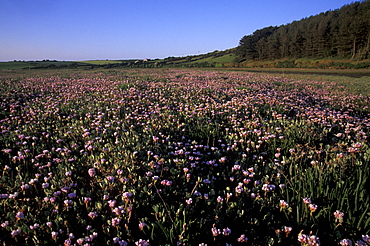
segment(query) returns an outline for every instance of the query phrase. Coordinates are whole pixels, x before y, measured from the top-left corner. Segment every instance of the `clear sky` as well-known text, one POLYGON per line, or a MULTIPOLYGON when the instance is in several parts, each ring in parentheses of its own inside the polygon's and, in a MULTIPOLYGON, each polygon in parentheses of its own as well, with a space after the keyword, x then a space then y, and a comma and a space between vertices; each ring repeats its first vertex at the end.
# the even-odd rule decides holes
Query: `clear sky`
POLYGON ((337 9, 354 1, 348 0, 103 0, 0 0, 0 61, 25 60, 41 60, 45 59, 56 60, 128 59, 163 58, 171 56, 183 56, 201 54, 236 47, 243 36, 251 34, 256 30, 269 26, 277 26, 327 11, 337 9))

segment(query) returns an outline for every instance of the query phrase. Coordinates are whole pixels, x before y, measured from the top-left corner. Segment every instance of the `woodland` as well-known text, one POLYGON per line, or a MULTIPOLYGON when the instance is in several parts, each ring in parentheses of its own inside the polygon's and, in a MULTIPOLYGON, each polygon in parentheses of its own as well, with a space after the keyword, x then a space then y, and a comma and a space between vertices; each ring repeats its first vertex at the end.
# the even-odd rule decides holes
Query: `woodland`
POLYGON ((271 60, 287 58, 331 58, 368 59, 370 50, 370 1, 360 1, 345 5, 339 9, 329 11, 281 26, 272 26, 257 30, 252 34, 242 37, 235 51, 238 63, 249 60, 261 61, 262 60, 271 60))

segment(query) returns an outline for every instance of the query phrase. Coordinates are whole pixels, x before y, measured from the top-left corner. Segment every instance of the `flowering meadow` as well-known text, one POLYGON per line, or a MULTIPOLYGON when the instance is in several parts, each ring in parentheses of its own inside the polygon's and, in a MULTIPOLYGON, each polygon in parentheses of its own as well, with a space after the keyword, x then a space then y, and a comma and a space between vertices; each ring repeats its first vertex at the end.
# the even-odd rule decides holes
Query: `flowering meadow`
POLYGON ((370 163, 369 132, 370 124, 369 95, 351 95, 331 82, 292 79, 244 72, 164 69, 126 69, 128 70, 71 71, 60 74, 34 74, 17 78, 0 77, 0 243, 6 245, 370 245, 370 163))

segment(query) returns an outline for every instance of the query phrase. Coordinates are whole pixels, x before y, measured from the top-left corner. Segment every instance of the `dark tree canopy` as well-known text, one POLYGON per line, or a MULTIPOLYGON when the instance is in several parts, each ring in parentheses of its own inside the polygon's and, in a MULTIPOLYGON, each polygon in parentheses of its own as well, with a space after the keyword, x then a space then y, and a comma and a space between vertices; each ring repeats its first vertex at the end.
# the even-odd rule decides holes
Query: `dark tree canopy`
POLYGON ((365 0, 346 5, 339 9, 323 13, 296 21, 289 24, 276 27, 267 27, 256 31, 252 34, 243 37, 240 41, 236 51, 238 61, 255 60, 271 60, 285 58, 322 58, 333 57, 340 58, 365 59, 370 58, 370 0, 365 0))

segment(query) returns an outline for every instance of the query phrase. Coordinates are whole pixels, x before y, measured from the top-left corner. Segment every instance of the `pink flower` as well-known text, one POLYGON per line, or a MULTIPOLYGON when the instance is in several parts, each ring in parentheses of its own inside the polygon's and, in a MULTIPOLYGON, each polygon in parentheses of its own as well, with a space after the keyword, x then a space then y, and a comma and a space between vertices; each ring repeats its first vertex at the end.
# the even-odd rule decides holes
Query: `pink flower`
POLYGON ((118 226, 121 220, 120 218, 113 218, 112 221, 112 226, 116 227, 117 226, 118 226))
POLYGON ((57 238, 58 234, 59 233, 54 231, 50 233, 52 234, 51 235, 54 240, 57 238))
POLYGON ((222 234, 225 236, 229 236, 231 232, 232 231, 228 228, 224 228, 222 234))
POLYGON ((162 185, 171 186, 172 185, 172 181, 166 180, 162 180, 161 183, 162 185))
POLYGON ((115 177, 113 176, 108 176, 106 177, 108 181, 113 182, 115 181, 115 177))
POLYGON ((311 199, 309 198, 303 198, 303 202, 306 204, 310 204, 311 203, 311 199))
POLYGON ((90 168, 88 171, 88 173, 90 177, 94 177, 96 174, 96 172, 94 168, 90 168))
POLYGON ((243 192, 244 190, 244 188, 240 186, 238 186, 235 188, 235 192, 239 194, 243 192))
POLYGON ((289 205, 286 201, 282 200, 280 200, 280 207, 283 208, 287 208, 289 205))
POLYGON ((218 196, 217 201, 218 203, 222 203, 224 199, 222 197, 218 196))
POLYGON ((76 241, 78 245, 82 245, 84 241, 84 239, 82 238, 77 239, 76 241))
POLYGON ((309 237, 308 240, 308 244, 311 246, 311 245, 314 246, 318 246, 320 245, 320 241, 318 237, 314 235, 313 235, 309 237))
POLYGON ((286 233, 290 233, 292 231, 292 227, 288 227, 284 226, 284 232, 286 233))
POLYGON ((315 212, 317 210, 318 206, 314 204, 309 204, 309 208, 311 212, 315 212))
POLYGON ((150 246, 149 240, 145 240, 139 239, 139 241, 135 242, 135 245, 140 246, 150 246))
POLYGON ((89 212, 88 216, 92 219, 93 219, 98 216, 97 212, 89 212))
POLYGON ((214 227, 213 226, 211 230, 213 235, 213 236, 217 236, 222 233, 221 232, 219 229, 218 229, 214 227))
POLYGON ((124 192, 122 195, 124 199, 128 199, 128 198, 132 197, 133 194, 129 192, 124 192))
POLYGON ((186 202, 188 205, 192 204, 192 198, 190 198, 186 200, 186 202))
POLYGON ((302 243, 308 243, 308 241, 309 237, 307 235, 303 234, 299 234, 298 237, 298 241, 302 243))
POLYGON ((21 229, 16 229, 18 230, 13 230, 11 233, 12 236, 16 236, 20 234, 22 232, 21 229))
POLYGON ((73 203, 72 202, 71 200, 64 200, 64 205, 66 206, 68 206, 73 203))
POLYGON ((366 235, 362 235, 362 240, 367 243, 370 244, 370 236, 366 235))
POLYGON ((336 219, 336 221, 341 221, 344 215, 344 213, 338 210, 337 209, 335 213, 334 211, 334 216, 336 219))
POLYGON ((109 200, 108 203, 109 203, 109 207, 111 207, 111 208, 115 207, 116 201, 117 200, 109 200))
POLYGON ((139 229, 142 230, 143 230, 143 228, 147 225, 145 223, 141 222, 139 224, 139 229))
POLYGON ((39 228, 40 225, 36 223, 32 226, 31 224, 30 229, 33 230, 37 230, 35 229, 39 228))
POLYGON ((247 242, 248 238, 243 234, 237 239, 238 242, 243 243, 243 242, 247 242))
POLYGON ((18 212, 15 217, 18 219, 16 220, 24 219, 24 215, 23 212, 18 212))
POLYGON ((1 226, 2 227, 4 228, 8 226, 9 225, 9 221, 6 221, 2 223, 1 226))
POLYGON ((352 241, 349 239, 342 239, 344 240, 340 240, 339 244, 342 246, 352 246, 352 241))
POLYGON ((359 240, 357 242, 356 240, 356 245, 359 246, 367 246, 367 243, 363 242, 365 241, 359 240))

